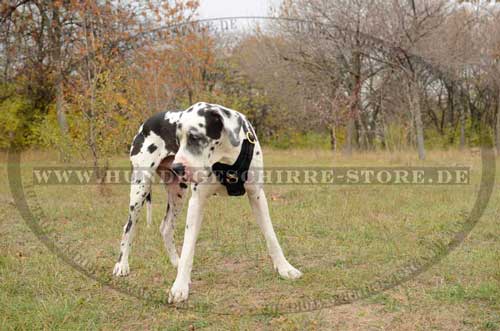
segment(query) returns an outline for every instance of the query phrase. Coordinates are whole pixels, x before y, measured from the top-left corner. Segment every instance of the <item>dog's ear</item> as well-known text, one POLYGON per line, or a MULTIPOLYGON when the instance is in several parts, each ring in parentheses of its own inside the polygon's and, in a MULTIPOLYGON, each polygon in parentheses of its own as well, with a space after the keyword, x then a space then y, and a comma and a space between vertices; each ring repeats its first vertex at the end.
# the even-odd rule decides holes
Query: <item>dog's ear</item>
POLYGON ((219 112, 215 109, 210 109, 205 112, 206 126, 206 132, 207 136, 213 139, 219 139, 221 136, 222 131, 224 126, 223 119, 223 118, 219 112))

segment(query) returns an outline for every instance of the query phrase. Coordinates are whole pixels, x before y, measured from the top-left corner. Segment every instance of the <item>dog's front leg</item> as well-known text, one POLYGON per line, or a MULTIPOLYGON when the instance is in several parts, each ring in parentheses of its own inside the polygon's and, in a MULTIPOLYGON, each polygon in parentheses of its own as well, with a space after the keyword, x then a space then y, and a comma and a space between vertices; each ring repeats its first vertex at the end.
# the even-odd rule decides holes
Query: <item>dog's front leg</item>
POLYGON ((120 254, 118 260, 113 270, 113 274, 116 276, 125 276, 129 274, 129 268, 128 259, 132 243, 136 229, 139 212, 146 199, 147 196, 150 192, 151 188, 150 173, 143 169, 139 170, 135 169, 131 176, 133 176, 130 191, 130 197, 129 214, 127 223, 124 225, 122 238, 120 246, 120 254))
MULTIPOLYGON (((203 191, 199 185, 197 189, 192 191, 192 195, 189 201, 183 246, 177 272, 177 276, 170 290, 168 302, 170 303, 183 301, 188 298, 189 290, 189 286, 191 279, 190 275, 191 273, 194 255, 195 245, 201 226, 203 215, 203 208, 208 196, 203 191)), ((202 185, 206 187, 210 185, 202 185)))
POLYGON ((259 185, 246 185, 248 197, 258 224, 265 238, 268 251, 273 263, 274 267, 283 278, 292 279, 300 278, 302 274, 299 270, 295 268, 286 260, 276 235, 271 221, 266 197, 263 188, 259 185))

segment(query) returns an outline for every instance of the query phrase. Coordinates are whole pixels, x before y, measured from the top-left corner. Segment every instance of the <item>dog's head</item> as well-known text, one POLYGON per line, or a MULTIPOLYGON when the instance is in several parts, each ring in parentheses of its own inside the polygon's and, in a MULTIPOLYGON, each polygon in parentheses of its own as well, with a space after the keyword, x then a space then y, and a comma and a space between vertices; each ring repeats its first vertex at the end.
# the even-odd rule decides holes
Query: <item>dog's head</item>
POLYGON ((181 115, 177 123, 176 135, 179 147, 172 165, 172 169, 177 175, 186 179, 187 181, 200 182, 211 173, 211 168, 214 163, 223 161, 227 158, 233 158, 238 155, 239 151, 238 147, 241 141, 240 135, 243 120, 241 115, 226 109, 222 109, 216 106, 203 103, 192 106, 181 115))

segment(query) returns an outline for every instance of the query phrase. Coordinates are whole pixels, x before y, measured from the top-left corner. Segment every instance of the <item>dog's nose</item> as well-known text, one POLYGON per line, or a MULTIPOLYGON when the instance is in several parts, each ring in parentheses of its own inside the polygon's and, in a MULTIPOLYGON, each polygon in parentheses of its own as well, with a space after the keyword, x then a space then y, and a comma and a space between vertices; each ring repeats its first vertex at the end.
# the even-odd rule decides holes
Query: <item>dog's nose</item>
POLYGON ((172 165, 172 171, 178 176, 184 176, 185 172, 185 168, 183 164, 181 163, 175 163, 173 164, 172 165))

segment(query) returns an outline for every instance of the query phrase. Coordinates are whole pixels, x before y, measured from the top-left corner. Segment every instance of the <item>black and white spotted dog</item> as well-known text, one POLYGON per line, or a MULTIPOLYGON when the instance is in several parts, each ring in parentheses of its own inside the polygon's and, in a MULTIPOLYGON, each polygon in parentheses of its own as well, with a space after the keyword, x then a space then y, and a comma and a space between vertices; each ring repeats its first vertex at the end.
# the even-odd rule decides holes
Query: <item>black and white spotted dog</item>
POLYGON ((299 278, 302 274, 287 261, 279 244, 271 222, 266 199, 261 182, 251 180, 252 169, 262 169, 263 163, 260 145, 250 124, 241 113, 218 105, 203 103, 197 103, 184 111, 159 113, 148 119, 140 128, 133 141, 130 153, 130 158, 134 169, 132 178, 128 221, 125 225, 120 250, 120 255, 112 274, 125 277, 129 272, 128 260, 137 222, 139 212, 143 204, 147 203, 147 221, 151 224, 151 181, 155 172, 160 175, 168 190, 168 203, 166 213, 160 228, 170 261, 177 269, 177 276, 169 294, 169 302, 179 302, 187 299, 188 295, 195 245, 202 221, 203 210, 208 198, 214 194, 237 195, 247 194, 259 226, 265 238, 268 250, 275 268, 282 277, 292 279, 299 278), (177 253, 174 242, 174 220, 181 210, 188 186, 186 182, 190 183, 192 192, 189 202, 184 240, 180 259, 177 253))

